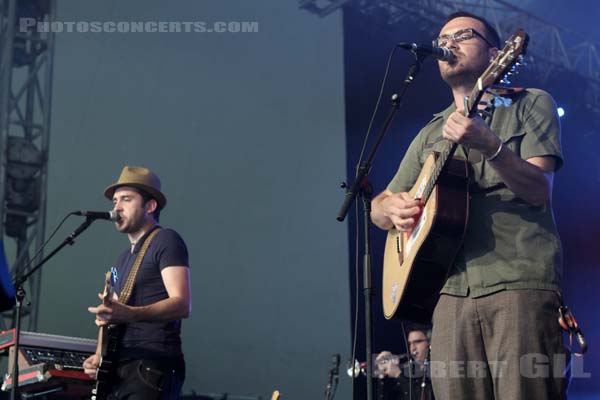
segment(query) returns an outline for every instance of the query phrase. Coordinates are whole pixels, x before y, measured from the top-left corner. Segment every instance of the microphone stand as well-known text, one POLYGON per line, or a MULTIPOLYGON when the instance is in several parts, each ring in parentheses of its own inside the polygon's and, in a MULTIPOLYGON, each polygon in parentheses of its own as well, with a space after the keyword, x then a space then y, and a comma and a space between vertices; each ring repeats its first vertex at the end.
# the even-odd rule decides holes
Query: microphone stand
POLYGON ((15 280, 16 294, 15 323, 15 339, 12 375, 12 383, 10 400, 17 400, 19 380, 18 375, 18 362, 21 324, 21 311, 23 300, 26 295, 24 288, 24 284, 28 278, 45 264, 50 259, 64 247, 67 245, 74 245, 74 239, 89 227, 94 220, 93 218, 87 217, 85 221, 76 229, 58 246, 29 271, 25 274, 15 280))
POLYGON ((431 346, 429 344, 427 348, 427 353, 423 366, 423 372, 422 370, 423 375, 421 385, 421 393, 420 400, 427 400, 428 398, 428 394, 427 394, 429 390, 427 387, 427 378, 429 373, 430 357, 431 346))
POLYGON ((325 396, 325 400, 333 400, 337 388, 339 377, 339 372, 340 354, 334 354, 332 358, 333 364, 330 370, 328 376, 328 382, 326 387, 325 396))
POLYGON ((344 201, 337 215, 336 219, 341 222, 345 219, 349 209, 357 196, 361 197, 363 204, 364 242, 363 269, 363 290, 365 305, 365 347, 367 368, 366 372, 367 386, 367 400, 373 400, 373 376, 372 353, 372 310, 371 301, 372 297, 371 246, 370 232, 371 220, 370 216, 371 208, 371 198, 372 190, 367 177, 372 167, 372 163, 376 153, 391 125, 398 111, 406 91, 420 70, 423 61, 426 56, 419 52, 413 52, 416 61, 410 67, 399 94, 392 94, 391 99, 392 107, 366 160, 360 163, 354 183, 349 188, 344 182, 341 187, 347 189, 344 201))
POLYGON ((328 383, 326 387, 325 396, 325 400, 331 400, 331 395, 333 388, 333 372, 334 371, 330 370, 328 376, 328 383))

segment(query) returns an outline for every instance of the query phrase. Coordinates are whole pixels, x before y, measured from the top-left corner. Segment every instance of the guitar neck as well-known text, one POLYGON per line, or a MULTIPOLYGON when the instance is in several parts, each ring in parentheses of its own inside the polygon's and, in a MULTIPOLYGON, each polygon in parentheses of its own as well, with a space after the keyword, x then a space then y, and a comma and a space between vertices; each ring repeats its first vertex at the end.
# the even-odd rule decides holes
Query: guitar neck
MULTIPOLYGON (((102 302, 104 306, 109 306, 114 291, 113 288, 112 275, 111 271, 107 271, 105 275, 105 284, 103 292, 102 302)), ((99 326, 98 333, 98 338, 97 345, 96 354, 102 356, 106 354, 106 338, 108 326, 109 325, 99 326)))
MULTIPOLYGON (((464 113, 466 117, 472 118, 476 114, 478 107, 480 101, 485 93, 485 88, 481 78, 479 78, 470 95, 465 99, 464 108, 464 113)), ((488 69, 492 68, 488 65, 488 69)))
POLYGON ((99 327, 98 332, 98 338, 96 350, 96 354, 102 357, 106 354, 107 333, 108 325, 99 327))
MULTIPOLYGON (((439 177, 455 154, 458 144, 447 140, 447 145, 444 151, 440 153, 438 158, 434 166, 434 169, 421 197, 423 203, 426 203, 433 191, 439 177)), ((476 114, 478 105, 485 92, 482 80, 479 78, 471 93, 471 95, 465 98, 465 108, 464 115, 471 118, 476 114)))
POLYGON ((98 333, 98 337, 96 350, 96 354, 98 355, 102 355, 103 353, 102 348, 103 350, 104 336, 104 331, 103 327, 99 327, 98 333))
POLYGON ((453 157, 458 145, 455 143, 447 141, 447 145, 445 150, 440 153, 434 165, 433 170, 428 181, 426 186, 422 194, 419 198, 421 199, 423 203, 427 202, 437 183, 439 177, 446 167, 449 162, 453 157))

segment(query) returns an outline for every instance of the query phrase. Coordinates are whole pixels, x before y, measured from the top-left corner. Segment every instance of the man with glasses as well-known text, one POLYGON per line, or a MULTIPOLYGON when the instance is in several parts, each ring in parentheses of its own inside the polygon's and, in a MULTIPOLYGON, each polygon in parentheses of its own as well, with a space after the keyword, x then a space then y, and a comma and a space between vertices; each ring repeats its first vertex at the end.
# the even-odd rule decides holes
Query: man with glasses
POLYGON ((557 294, 562 273, 562 253, 551 204, 553 174, 562 164, 559 123, 555 105, 550 95, 539 89, 513 90, 503 102, 510 107, 493 107, 493 95, 487 92, 482 99, 486 113, 469 118, 463 115, 464 98, 470 94, 478 78, 497 54, 501 46, 498 34, 486 20, 470 13, 460 12, 449 16, 433 44, 451 51, 456 58, 450 62, 439 61, 440 74, 452 91, 454 101, 447 109, 437 114, 419 133, 410 145, 395 176, 384 191, 373 200, 372 219, 382 229, 410 230, 417 221, 421 205, 407 193, 415 183, 427 156, 432 152, 444 150, 448 140, 458 144, 456 156, 467 160, 470 171, 470 191, 469 219, 463 244, 454 261, 434 312, 431 351, 433 388, 437 399, 520 399, 553 400, 565 398, 566 386, 561 373, 566 359, 561 332, 557 322, 559 302, 557 294))
POLYGON ((408 358, 403 358, 407 361, 402 363, 403 360, 402 356, 393 355, 390 351, 384 351, 378 354, 375 361, 376 367, 375 373, 379 375, 380 381, 378 398, 385 400, 434 400, 429 374, 427 362, 429 358, 429 351, 430 343, 429 339, 430 333, 427 328, 415 327, 409 331, 407 339, 407 345, 409 352, 408 358))
MULTIPOLYGON (((450 45, 450 41, 453 41, 457 43, 465 41, 471 39, 476 36, 482 40, 491 48, 498 48, 498 44, 491 43, 484 35, 480 33, 476 30, 472 28, 465 28, 451 34, 447 34, 441 35, 432 42, 435 47, 441 47, 446 48, 450 45)), ((493 33, 489 33, 495 38, 493 40, 497 43, 499 43, 499 38, 494 30, 493 33)))

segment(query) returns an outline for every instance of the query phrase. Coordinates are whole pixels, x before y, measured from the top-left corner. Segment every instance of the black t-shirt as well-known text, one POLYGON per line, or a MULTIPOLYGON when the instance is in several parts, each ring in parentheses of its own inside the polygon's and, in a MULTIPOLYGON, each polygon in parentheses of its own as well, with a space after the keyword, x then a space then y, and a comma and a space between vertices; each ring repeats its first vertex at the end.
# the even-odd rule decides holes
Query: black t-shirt
MULTIPOLYGON (((187 249, 185 243, 178 233, 171 229, 161 229, 153 238, 141 264, 131 296, 127 304, 133 306, 142 306, 152 304, 169 297, 164 285, 161 274, 162 269, 169 266, 189 266, 187 249)), ((120 326, 119 355, 120 360, 144 358, 170 358, 182 356, 180 334, 181 320, 163 322, 134 322, 126 324, 120 326)), ((117 279, 115 283, 115 290, 118 295, 123 289, 131 268, 146 238, 152 230, 144 235, 135 246, 133 253, 128 249, 124 250, 120 255, 117 262, 117 279)))

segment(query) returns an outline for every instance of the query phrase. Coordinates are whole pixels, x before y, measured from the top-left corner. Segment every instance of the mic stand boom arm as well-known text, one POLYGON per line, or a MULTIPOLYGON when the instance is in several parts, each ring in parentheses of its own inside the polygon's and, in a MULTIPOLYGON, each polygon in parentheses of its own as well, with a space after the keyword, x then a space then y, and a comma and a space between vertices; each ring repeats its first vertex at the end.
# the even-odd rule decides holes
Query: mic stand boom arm
POLYGON ((14 353, 12 369, 12 383, 10 399, 13 400, 17 400, 18 388, 19 381, 18 374, 19 336, 20 338, 21 312, 22 304, 26 294, 23 286, 27 279, 63 248, 67 245, 71 245, 74 243, 74 239, 78 236, 90 226, 94 219, 88 217, 82 224, 70 234, 68 236, 64 241, 25 274, 15 279, 16 295, 15 320, 15 336, 14 353))
POLYGON ((354 182, 351 187, 347 190, 344 202, 338 212, 336 219, 341 222, 344 220, 350 207, 355 200, 359 193, 365 186, 367 176, 371 169, 373 160, 379 148, 382 141, 389 129, 398 111, 406 91, 420 70, 423 60, 421 55, 414 53, 416 61, 410 68, 404 81, 404 84, 401 89, 400 94, 394 94, 391 96, 392 108, 386 119, 382 128, 379 133, 375 143, 366 160, 361 162, 354 182))
POLYGON ((370 214, 371 208, 371 189, 367 177, 371 169, 374 157, 385 135, 388 131, 397 113, 407 89, 421 69, 422 62, 425 56, 415 52, 415 61, 409 69, 399 95, 395 94, 391 96, 392 107, 366 160, 360 163, 355 181, 347 191, 344 201, 337 215, 337 220, 341 222, 345 219, 350 207, 360 193, 363 200, 364 226, 364 242, 363 271, 363 286, 365 317, 365 347, 367 391, 367 400, 372 400, 373 394, 372 336, 372 309, 371 305, 372 293, 371 252, 371 243, 369 231, 371 224, 370 214))

